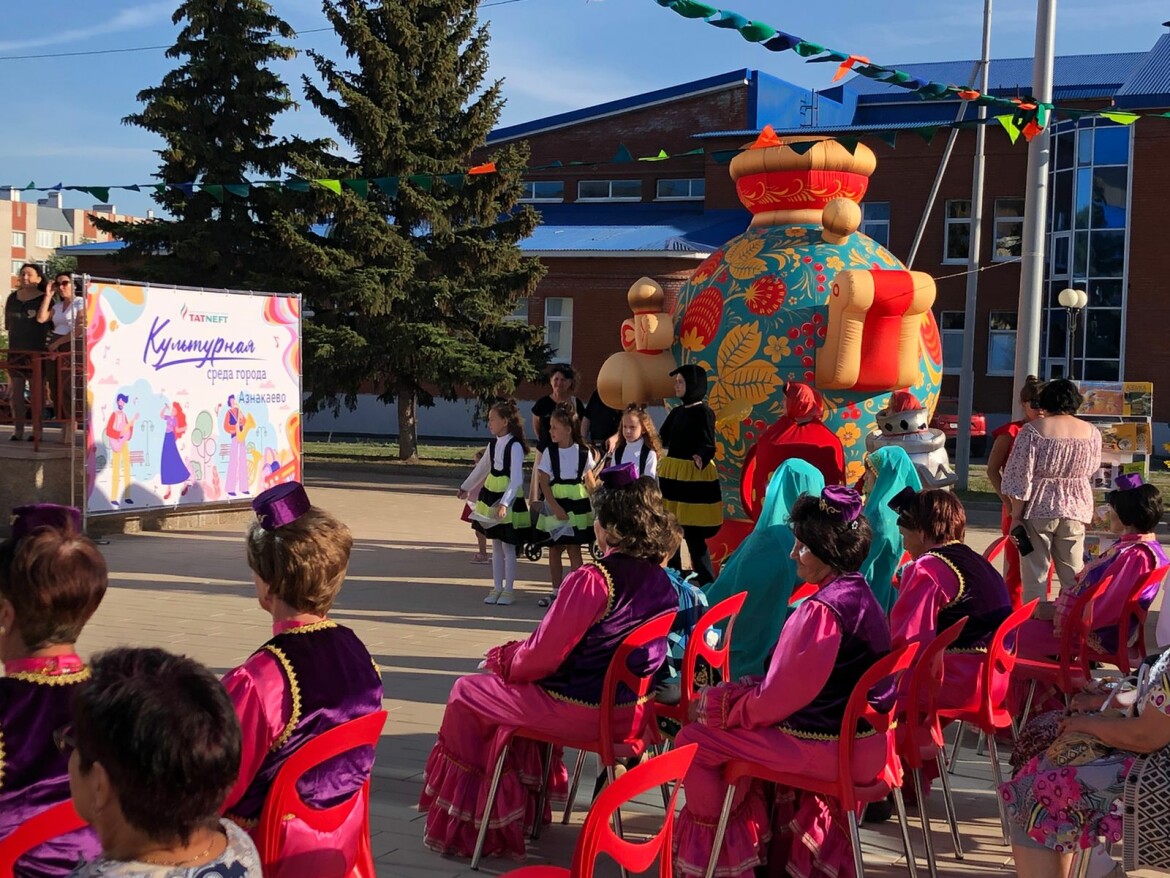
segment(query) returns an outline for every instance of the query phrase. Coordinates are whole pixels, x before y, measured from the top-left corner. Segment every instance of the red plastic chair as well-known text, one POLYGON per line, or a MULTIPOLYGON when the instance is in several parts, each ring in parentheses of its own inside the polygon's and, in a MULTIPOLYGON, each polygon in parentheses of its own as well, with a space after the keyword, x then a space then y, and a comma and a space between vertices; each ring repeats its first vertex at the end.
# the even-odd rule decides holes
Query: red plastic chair
POLYGON ((755 762, 734 760, 723 766, 723 776, 728 784, 705 878, 713 878, 734 800, 736 783, 743 778, 758 778, 799 790, 836 798, 848 819, 856 876, 864 878, 858 823, 859 812, 864 804, 883 800, 892 792, 894 796, 908 865, 912 876, 916 875, 914 855, 909 837, 906 813, 901 791, 902 772, 893 741, 893 702, 887 711, 878 711, 869 701, 869 691, 887 678, 894 677, 895 686, 910 665, 918 649, 918 644, 909 644, 877 661, 857 682, 846 705, 839 738, 837 776, 834 780, 813 779, 797 773, 779 772, 755 762), (887 763, 872 781, 859 785, 852 779, 857 724, 865 720, 879 734, 887 737, 887 763))
POLYGON ((683 658, 681 680, 681 697, 677 705, 655 704, 656 714, 684 725, 689 721, 690 706, 695 693, 694 677, 697 661, 701 656, 714 669, 720 672, 722 680, 730 680, 730 648, 732 631, 736 617, 741 610, 748 592, 741 592, 722 601, 707 610, 700 619, 688 639, 683 658), (709 629, 722 625, 724 629, 719 648, 707 644, 705 635, 709 629))
POLYGON ((0 841, 0 876, 11 876, 15 874, 16 861, 37 847, 60 836, 73 832, 86 826, 86 822, 79 816, 71 800, 67 800, 42 811, 22 823, 10 834, 0 841))
MULTIPOLYGON (((376 746, 387 718, 387 711, 378 711, 340 725, 318 735, 301 745, 282 765, 266 798, 259 820, 256 840, 263 870, 267 875, 281 857, 282 824, 291 819, 299 819, 316 831, 325 834, 335 833, 358 808, 363 812, 364 818, 353 867, 359 874, 372 878, 376 874, 370 842, 369 823, 369 780, 348 800, 332 807, 318 809, 304 802, 297 791, 297 782, 305 772, 341 754, 362 746, 376 746)), ((348 868, 337 874, 342 878, 352 873, 348 868)), ((317 872, 316 878, 329 878, 317 872)))
POLYGON ((790 596, 788 604, 790 607, 816 593, 820 586, 816 584, 803 583, 795 588, 790 596))
MULTIPOLYGON (((1009 535, 1003 535, 994 540, 983 552, 983 558, 993 564, 996 560, 1004 551, 1007 546, 1013 542, 1013 538, 1009 535)), ((1049 596, 1051 595, 1053 582, 1055 574, 1055 568, 1053 563, 1050 564, 1047 581, 1047 591, 1049 596)), ((1020 605, 1016 604, 1012 609, 1018 609, 1020 605)))
MULTIPOLYGON (((532 835, 538 838, 542 820, 553 746, 578 749, 579 754, 562 822, 568 823, 587 752, 596 753, 611 785, 615 782, 616 750, 618 746, 629 747, 638 758, 651 746, 660 742, 653 706, 649 702, 653 671, 641 677, 629 669, 628 660, 634 652, 667 637, 675 617, 673 610, 643 624, 628 635, 615 653, 608 667, 603 686, 598 728, 582 731, 583 739, 556 739, 541 731, 522 727, 498 730, 495 739, 499 751, 488 793, 470 866, 471 870, 478 870, 500 779, 512 738, 520 737, 547 744, 544 772, 532 835), (636 695, 638 707, 630 711, 630 723, 615 738, 614 725, 618 684, 623 684, 636 695)), ((620 810, 614 811, 616 829, 620 835, 620 810)))
POLYGON ((655 860, 659 861, 659 878, 672 878, 672 840, 675 803, 681 784, 698 748, 697 743, 678 748, 635 767, 604 789, 592 806, 578 839, 570 869, 545 865, 523 867, 504 874, 516 878, 592 878, 598 854, 607 853, 625 870, 638 873, 648 870, 655 860), (655 787, 673 783, 674 788, 662 828, 649 840, 639 843, 628 842, 612 831, 609 826, 620 807, 655 787))
POLYGON ((996 743, 996 732, 1009 728, 1015 738, 1015 724, 1013 715, 1006 706, 1013 669, 1017 667, 1017 655, 1020 638, 1014 636, 1020 626, 1030 619, 1039 601, 1034 600, 1010 614, 998 628, 986 655, 983 670, 981 688, 968 704, 955 708, 940 708, 937 712, 938 717, 958 721, 954 746, 950 760, 953 771, 965 723, 971 723, 986 735, 995 785, 995 795, 999 810, 1005 844, 1010 841, 1006 812, 999 790, 1003 782, 996 743))
POLYGON ((967 623, 967 616, 943 631, 921 652, 910 673, 902 720, 902 733, 897 742, 899 755, 906 767, 910 769, 921 818, 928 865, 932 878, 938 874, 927 803, 922 782, 922 769, 928 761, 935 761, 943 788, 945 808, 953 839, 956 859, 963 860, 963 853, 949 780, 944 761, 945 748, 942 728, 937 713, 938 697, 944 682, 944 654, 957 638, 967 623))
POLYGON ((1145 631, 1149 608, 1139 602, 1140 595, 1152 585, 1162 581, 1170 570, 1170 566, 1163 566, 1152 571, 1137 582, 1131 589, 1123 606, 1118 626, 1118 648, 1113 654, 1090 651, 1086 657, 1087 661, 1107 662, 1116 666, 1122 674, 1128 676, 1134 668, 1140 664, 1147 654, 1145 631), (1136 632, 1136 637, 1133 647, 1129 646, 1130 637, 1136 632))

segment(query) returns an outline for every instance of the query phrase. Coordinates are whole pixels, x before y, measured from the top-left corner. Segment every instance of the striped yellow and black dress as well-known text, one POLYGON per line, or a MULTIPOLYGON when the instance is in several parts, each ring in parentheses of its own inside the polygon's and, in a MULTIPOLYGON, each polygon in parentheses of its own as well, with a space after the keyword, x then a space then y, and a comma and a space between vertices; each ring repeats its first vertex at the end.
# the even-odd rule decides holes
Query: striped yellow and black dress
POLYGON ((493 438, 488 445, 487 454, 490 461, 490 471, 476 500, 475 515, 494 518, 495 508, 506 497, 509 501, 507 514, 498 524, 490 525, 477 520, 473 522, 473 528, 484 533, 487 538, 517 545, 531 541, 533 533, 531 515, 522 493, 523 481, 523 448, 516 438, 509 436, 504 447, 500 448, 501 439, 493 438))
MULTIPOLYGON (((553 445, 546 450, 540 464, 541 471, 548 475, 551 494, 568 515, 568 520, 573 528, 573 534, 563 535, 552 541, 556 545, 579 545, 591 543, 594 539, 593 526, 594 516, 584 481, 584 475, 595 463, 591 452, 583 446, 575 444, 566 449, 553 445)), ((541 537, 548 538, 566 523, 559 519, 546 508, 537 521, 537 528, 541 537)))
POLYGON ((658 478, 666 509, 674 514, 689 536, 711 537, 718 531, 723 521, 723 506, 718 474, 713 460, 715 451, 715 422, 713 410, 703 402, 675 407, 670 411, 659 432, 667 452, 658 465, 658 478), (703 462, 702 468, 696 467, 693 457, 698 455, 703 462))

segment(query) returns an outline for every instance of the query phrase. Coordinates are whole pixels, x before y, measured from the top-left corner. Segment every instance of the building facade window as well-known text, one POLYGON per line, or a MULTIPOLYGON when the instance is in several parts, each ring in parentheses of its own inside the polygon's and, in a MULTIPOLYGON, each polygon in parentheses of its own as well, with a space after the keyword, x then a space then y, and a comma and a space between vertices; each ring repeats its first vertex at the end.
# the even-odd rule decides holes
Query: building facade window
POLYGON ((943 368, 946 373, 958 374, 962 364, 962 352, 965 322, 965 313, 961 311, 942 311, 939 316, 939 323, 943 355, 943 368))
POLYGON ((26 237, 24 232, 18 232, 14 231, 12 234, 12 246, 18 248, 24 248, 26 245, 26 237))
POLYGON ((11 275, 14 277, 19 277, 20 272, 21 268, 24 263, 22 260, 12 260, 10 264, 11 268, 11 275))
POLYGON ((70 246, 72 242, 70 234, 63 233, 59 235, 57 247, 70 246))
POLYGON ((998 262, 1019 259, 1022 253, 1022 242, 1024 211, 1024 198, 996 198, 994 207, 995 215, 993 261, 998 262))
POLYGON ((861 206, 862 210, 862 222, 860 231, 874 240, 883 247, 889 248, 890 216, 890 202, 863 202, 861 206))
POLYGON ((578 182, 577 201, 641 201, 641 180, 583 180, 578 182))
POLYGON ((1068 344, 1066 314, 1057 301, 1060 291, 1069 287, 1085 290, 1089 298, 1072 339, 1073 378, 1100 381, 1123 381, 1127 272, 1126 241, 1129 221, 1131 129, 1101 118, 1063 121, 1053 129, 1050 186, 1049 234, 1045 300, 1045 376, 1064 376, 1068 344))
POLYGON ((660 179, 656 181, 656 200, 703 200, 705 193, 705 178, 690 178, 688 179, 660 179))
POLYGON ((1016 311, 991 311, 989 318, 989 329, 987 374, 993 376, 1013 376, 1016 354, 1016 335, 1018 315, 1016 311))
POLYGON ((523 192, 520 201, 525 202, 562 202, 564 198, 564 181, 522 181, 523 192))
POLYGON ((56 246, 54 242, 54 232, 43 230, 36 231, 36 247, 50 250, 56 246))
POLYGON ((569 298, 545 298, 544 303, 544 313, 546 342, 552 350, 551 362, 569 363, 572 359, 573 300, 569 298))
POLYGON ((956 199, 947 201, 945 207, 944 249, 943 263, 966 263, 968 262, 971 233, 972 205, 970 200, 956 199))
POLYGON ((519 301, 513 311, 504 317, 504 322, 512 322, 525 324, 529 323, 529 309, 530 301, 527 296, 519 301))

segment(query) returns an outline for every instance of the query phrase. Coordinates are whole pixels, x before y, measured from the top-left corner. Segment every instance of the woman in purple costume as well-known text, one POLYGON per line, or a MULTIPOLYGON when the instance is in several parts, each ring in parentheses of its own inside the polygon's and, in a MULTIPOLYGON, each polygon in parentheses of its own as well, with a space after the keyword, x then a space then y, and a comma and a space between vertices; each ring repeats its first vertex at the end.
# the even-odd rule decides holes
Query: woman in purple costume
MULTIPOLYGON (((0 544, 0 655, 6 675, 0 679, 0 822, 0 840, 37 813, 69 800, 68 757, 54 744, 54 732, 70 723, 70 701, 77 686, 91 676, 73 645, 104 596, 108 580, 106 562, 92 541, 81 534, 81 517, 78 509, 50 504, 39 504, 16 508, 11 538, 0 544)), ((99 843, 92 831, 85 829, 58 838, 36 848, 17 861, 16 874, 26 878, 51 878, 70 874, 79 863, 99 853, 99 843)))
MULTIPOLYGON (((424 843, 440 853, 471 857, 486 801, 492 767, 497 757, 499 731, 524 726, 553 736, 579 737, 584 729, 597 729, 604 677, 611 658, 625 637, 640 625, 663 614, 677 612, 678 598, 662 566, 682 540, 675 518, 664 511, 658 485, 651 477, 639 478, 633 463, 605 470, 593 501, 595 534, 606 555, 599 561, 570 572, 536 632, 524 642, 512 642, 489 650, 484 665, 490 673, 461 677, 452 689, 436 743, 428 759, 420 807, 426 814, 424 843)), ((514 739, 499 783, 483 854, 524 857, 526 833, 541 816, 535 813, 541 770, 540 746, 530 740, 514 739)), ((566 773, 556 753, 552 795, 564 794, 566 773)), ((665 643, 649 650, 643 672, 655 669, 664 660, 665 643)), ((630 714, 620 710, 614 721, 629 729, 630 714)))
MULTIPOLYGON (((177 442, 184 434, 186 427, 186 417, 180 405, 176 402, 163 408, 161 415, 164 421, 165 429, 160 464, 160 483, 167 487, 163 499, 170 499, 173 485, 184 485, 190 478, 191 474, 178 448, 177 442)), ((185 487, 182 493, 187 493, 185 487)))
MULTIPOLYGON (((820 588, 793 612, 783 627, 765 677, 706 688, 695 705, 695 721, 684 727, 675 739, 676 747, 698 742, 700 749, 685 779, 686 801, 675 830, 675 874, 682 876, 705 875, 726 790, 721 768, 731 760, 750 760, 780 771, 791 771, 827 781, 835 776, 840 726, 851 689, 862 674, 890 651, 890 634, 885 615, 865 579, 856 572, 867 556, 872 535, 858 494, 850 488, 829 485, 818 497, 804 495, 794 503, 789 519, 796 540, 791 554, 800 580, 820 588)), ((833 804, 803 793, 798 794, 795 815, 771 850, 775 860, 770 871, 798 876, 852 875, 853 860, 847 831, 833 804)), ((772 830, 761 783, 744 780, 739 784, 715 872, 721 878, 751 878, 755 868, 765 862, 772 830)), ((885 736, 863 733, 856 744, 855 780, 866 783, 879 773, 888 756, 885 736)), ((895 693, 890 685, 871 693, 871 702, 885 710, 892 706, 895 693)))
MULTIPOLYGON (((292 481, 269 489, 252 500, 258 519, 248 531, 246 550, 261 607, 271 615, 273 636, 242 665, 224 676, 223 682, 235 706, 242 730, 241 766, 237 781, 224 803, 225 815, 248 830, 254 830, 271 786, 281 766, 296 749, 311 738, 341 724, 381 710, 383 693, 381 675, 367 649, 352 631, 326 618, 345 578, 353 539, 348 528, 327 512, 312 506, 302 485, 292 481)), ((337 873, 340 860, 351 878, 375 878, 362 872, 356 856, 369 805, 360 802, 335 832, 323 834, 294 819, 282 823, 281 858, 266 874, 270 878, 312 878, 337 873)), ((365 747, 346 752, 304 775, 297 787, 305 802, 321 810, 348 801, 369 779, 374 759, 373 748, 365 747)))

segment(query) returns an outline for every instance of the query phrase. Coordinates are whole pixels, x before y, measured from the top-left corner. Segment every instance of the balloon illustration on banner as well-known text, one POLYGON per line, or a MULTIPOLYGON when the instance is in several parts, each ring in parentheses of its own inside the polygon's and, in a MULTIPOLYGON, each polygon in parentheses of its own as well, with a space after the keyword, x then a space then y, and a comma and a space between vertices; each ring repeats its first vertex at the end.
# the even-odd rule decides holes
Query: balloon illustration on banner
POLYGON ((88 513, 97 513, 223 501, 246 501, 269 486, 301 476, 300 400, 301 392, 300 301, 294 297, 206 291, 91 281, 87 297, 87 401, 89 420, 86 455, 88 513))
POLYGON ((710 374, 708 401, 716 415, 716 460, 724 503, 725 527, 710 543, 714 557, 726 557, 754 526, 740 499, 743 461, 765 430, 782 414, 785 382, 813 385, 824 397, 825 425, 836 434, 845 451, 847 483, 855 483, 864 473, 865 437, 893 390, 908 388, 929 412, 936 404, 942 372, 941 339, 931 311, 936 289, 930 276, 909 270, 883 246, 860 231, 862 201, 877 160, 862 143, 851 151, 833 140, 811 137, 780 139, 767 127, 756 141, 734 158, 729 169, 741 200, 753 215, 751 226, 701 263, 681 289, 673 315, 673 337, 664 341, 660 323, 665 315, 660 299, 643 292, 654 282, 644 278, 632 288, 633 325, 654 323, 644 331, 622 331, 623 351, 610 357, 599 372, 598 390, 606 404, 613 407, 671 397, 669 371, 678 364, 697 363, 710 374))

